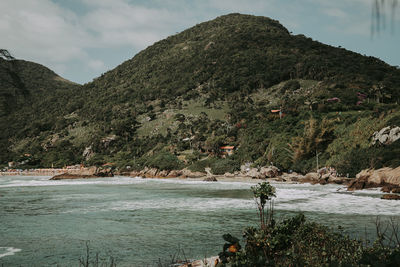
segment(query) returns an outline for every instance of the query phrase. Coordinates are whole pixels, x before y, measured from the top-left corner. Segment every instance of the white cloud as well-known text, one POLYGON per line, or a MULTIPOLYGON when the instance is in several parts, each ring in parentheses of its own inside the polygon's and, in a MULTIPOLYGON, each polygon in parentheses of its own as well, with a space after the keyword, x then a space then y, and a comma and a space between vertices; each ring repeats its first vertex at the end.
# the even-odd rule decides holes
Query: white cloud
POLYGON ((99 60, 89 60, 88 62, 88 66, 92 69, 97 71, 101 71, 105 69, 105 65, 103 61, 99 60))
POLYGON ((347 18, 348 14, 342 10, 338 8, 325 8, 324 10, 323 8, 323 13, 332 17, 341 18, 339 19, 347 18))
MULTIPOLYGON (((41 63, 55 70, 61 75, 74 72, 78 74, 77 66, 88 72, 88 80, 98 75, 105 69, 110 69, 109 60, 115 50, 120 56, 126 53, 127 57, 161 39, 178 31, 223 14, 235 12, 267 16, 281 21, 284 26, 299 33, 311 33, 316 40, 321 34, 329 34, 337 39, 345 33, 365 37, 370 37, 371 9, 372 0, 290 0, 286 1, 276 0, 152 0, 145 1, 129 0, 76 0, 72 1, 52 0, 0 0, 0 48, 7 48, 17 57, 41 63)), ((117 64, 115 59, 112 64, 117 64)))
POLYGON ((168 10, 151 8, 128 4, 125 0, 108 1, 104 0, 84 0, 83 2, 89 7, 87 12, 79 15, 49 0, 1 0, 0 5, 0 35, 3 36, 1 43, 2 48, 9 49, 16 57, 34 61, 45 65, 53 69, 61 70, 62 75, 66 69, 59 67, 74 61, 79 61, 89 69, 96 70, 105 70, 104 62, 90 57, 90 50, 94 48, 106 48, 115 49, 119 47, 131 47, 132 50, 137 51, 170 34, 171 30, 179 21, 168 10))

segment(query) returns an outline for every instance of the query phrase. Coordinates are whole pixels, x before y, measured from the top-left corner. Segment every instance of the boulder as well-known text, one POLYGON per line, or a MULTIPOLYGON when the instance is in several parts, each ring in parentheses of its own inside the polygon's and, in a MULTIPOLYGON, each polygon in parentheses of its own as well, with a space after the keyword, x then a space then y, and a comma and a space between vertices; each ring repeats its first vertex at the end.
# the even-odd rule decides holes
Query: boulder
POLYGON ((163 171, 159 171, 157 175, 157 177, 161 178, 165 178, 168 177, 169 171, 167 170, 161 170, 163 171))
POLYGON ((360 180, 354 179, 354 180, 350 182, 347 189, 348 191, 361 190, 365 188, 366 186, 366 182, 364 180, 360 180))
POLYGON ((376 144, 378 142, 381 144, 388 145, 400 139, 400 127, 394 127, 388 126, 381 129, 381 130, 374 133, 372 137, 372 144, 376 144))
POLYGON ((343 184, 347 185, 348 184, 353 180, 355 179, 344 177, 339 177, 333 176, 331 175, 327 181, 328 183, 333 184, 343 184))
MULTIPOLYGON (((396 169, 385 167, 377 170, 371 169, 364 170, 360 172, 360 173, 356 175, 356 179, 349 184, 348 190, 355 190, 367 188, 371 188, 387 186, 391 188, 400 188, 400 167, 394 168, 396 169)), ((389 189, 385 188, 386 192, 389 189)))
POLYGON ((212 182, 217 182, 218 181, 216 177, 212 176, 213 177, 207 177, 203 179, 203 181, 212 182))
POLYGON ((148 169, 144 174, 143 177, 148 178, 153 178, 157 177, 157 175, 159 171, 157 168, 150 168, 152 169, 148 169))
POLYGON ((129 174, 130 177, 140 177, 141 176, 141 172, 139 171, 131 171, 129 174))
POLYGON ((111 169, 103 169, 105 170, 100 170, 94 174, 94 176, 101 177, 112 177, 114 176, 113 173, 111 169))
POLYGON ((98 176, 92 175, 82 175, 74 174, 65 173, 57 175, 56 175, 49 179, 52 180, 56 180, 73 179, 83 179, 94 178, 98 178, 98 176))
POLYGON ((172 170, 168 173, 167 178, 175 178, 182 175, 182 171, 180 170, 172 170))
POLYGON ((305 177, 302 175, 295 172, 291 172, 293 173, 283 173, 280 177, 280 181, 287 182, 302 182, 302 179, 303 181, 305 177))
POLYGON ((390 191, 393 193, 399 193, 400 195, 400 187, 395 187, 397 188, 394 188, 390 191))
POLYGON ((400 195, 394 194, 384 194, 381 198, 381 199, 394 200, 400 200, 400 195))
POLYGON ((272 178, 277 177, 280 173, 279 169, 277 167, 273 166, 269 166, 267 167, 262 167, 259 172, 260 174, 266 178, 272 178))
POLYGON ((184 177, 191 178, 198 178, 206 176, 206 174, 202 172, 194 172, 190 170, 185 168, 185 169, 182 170, 182 174, 180 174, 184 177))
POLYGON ((240 166, 240 172, 243 174, 248 172, 251 168, 252 163, 250 162, 248 162, 240 166))
POLYGON ((245 176, 254 177, 258 177, 259 175, 258 169, 256 168, 250 168, 245 174, 247 175, 245 176))
POLYGON ((306 182, 314 184, 319 183, 320 178, 320 174, 316 172, 310 172, 305 175, 303 179, 301 179, 301 182, 308 183, 306 182))

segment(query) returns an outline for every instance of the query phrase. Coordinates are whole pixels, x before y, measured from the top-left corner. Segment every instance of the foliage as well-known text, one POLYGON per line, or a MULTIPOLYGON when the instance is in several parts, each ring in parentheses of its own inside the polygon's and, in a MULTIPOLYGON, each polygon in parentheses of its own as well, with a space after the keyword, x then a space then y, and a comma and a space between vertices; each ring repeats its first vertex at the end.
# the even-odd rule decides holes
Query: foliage
POLYGON ((162 151, 150 157, 146 158, 145 165, 152 168, 156 168, 160 170, 174 170, 181 169, 183 165, 181 161, 174 155, 168 152, 164 151, 162 151))
MULTIPOLYGON (((121 169, 127 166, 142 168, 148 164, 158 166, 150 159, 165 148, 169 153, 179 156, 189 150, 216 158, 202 162, 199 156, 188 156, 186 160, 192 169, 203 171, 205 166, 217 173, 237 170, 240 163, 251 162, 261 165, 272 163, 281 169, 306 172, 315 167, 315 152, 320 153, 321 166, 325 164, 341 169, 342 173, 355 173, 372 161, 375 166, 394 166, 399 158, 388 148, 372 148, 369 141, 372 133, 384 126, 397 124, 400 113, 399 104, 400 98, 400 71, 373 57, 367 57, 342 49, 322 44, 302 35, 293 35, 277 21, 262 17, 237 14, 229 14, 198 25, 155 43, 128 60, 85 85, 72 84, 41 65, 21 60, 7 60, 0 58, 0 144, 0 164, 6 165, 8 161, 18 161, 22 154, 32 154, 35 160, 21 165, 21 168, 83 163, 87 165, 111 162, 121 169), (227 161, 217 160, 220 145, 235 145, 235 154, 227 161), (270 111, 281 107, 285 114, 282 118, 270 111), (81 156, 90 148, 93 158, 81 156), (328 98, 339 98, 341 102, 331 103, 328 98), (356 162, 359 155, 366 158, 356 162), (359 99, 359 92, 366 96, 359 99), (379 151, 376 158, 372 152, 379 151)), ((184 166, 168 156, 172 165, 161 167, 184 166)))
POLYGON ((221 159, 217 161, 214 162, 211 166, 211 172, 216 175, 221 175, 227 173, 234 173, 234 172, 239 170, 240 168, 240 163, 231 159, 227 158, 228 159, 221 159))
MULTIPOLYGON (((341 228, 335 231, 321 224, 313 222, 307 222, 304 214, 299 214, 291 218, 286 219, 278 223, 262 224, 260 228, 250 227, 246 228, 243 234, 245 245, 242 250, 238 239, 228 234, 223 236, 225 243, 222 251, 219 255, 221 262, 218 266, 332 266, 397 266, 400 261, 400 247, 398 226, 393 220, 386 226, 382 226, 378 220, 377 225, 378 238, 371 247, 360 240, 351 238, 343 232, 341 228), (386 230, 391 227, 391 234, 386 230)), ((258 203, 262 203, 274 195, 274 188, 267 183, 263 183, 253 188, 254 195, 259 199, 258 203)))
POLYGON ((193 162, 188 168, 192 171, 204 172, 206 167, 207 168, 211 168, 211 172, 216 175, 221 175, 227 173, 227 172, 232 173, 240 169, 240 163, 236 161, 229 158, 223 159, 215 157, 209 157, 209 158, 193 162))
POLYGON ((256 186, 252 186, 251 188, 254 196, 254 198, 257 204, 259 217, 260 219, 260 225, 261 229, 265 229, 269 226, 271 226, 275 223, 272 219, 272 208, 267 211, 267 215, 265 212, 265 207, 266 203, 276 196, 275 193, 275 188, 272 186, 267 182, 262 182, 264 183, 260 183, 256 186))

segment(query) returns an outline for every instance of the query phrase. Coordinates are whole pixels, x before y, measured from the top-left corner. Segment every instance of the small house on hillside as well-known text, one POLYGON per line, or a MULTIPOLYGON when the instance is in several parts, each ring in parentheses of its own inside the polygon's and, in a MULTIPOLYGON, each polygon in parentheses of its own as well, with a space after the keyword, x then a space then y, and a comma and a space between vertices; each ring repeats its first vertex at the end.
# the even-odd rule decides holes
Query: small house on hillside
POLYGON ((220 153, 223 157, 228 155, 229 156, 233 154, 234 150, 235 147, 233 146, 221 146, 220 149, 220 153))
POLYGON ((271 113, 276 115, 279 116, 280 119, 285 116, 285 115, 281 109, 277 109, 275 110, 271 110, 271 113))

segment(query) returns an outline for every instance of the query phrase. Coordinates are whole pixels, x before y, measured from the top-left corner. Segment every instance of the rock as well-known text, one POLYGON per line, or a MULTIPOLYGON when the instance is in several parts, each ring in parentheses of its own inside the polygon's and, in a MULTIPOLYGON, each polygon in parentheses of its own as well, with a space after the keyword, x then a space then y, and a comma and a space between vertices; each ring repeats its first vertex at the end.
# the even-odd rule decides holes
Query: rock
POLYGON ((94 154, 92 147, 93 146, 88 146, 90 147, 86 147, 83 152, 82 155, 85 159, 85 160, 89 160, 94 154))
POLYGON ((106 170, 101 170, 94 174, 94 176, 101 177, 112 177, 114 176, 112 171, 110 170, 112 169, 104 169, 106 170))
POLYGON ((351 178, 343 177, 330 176, 327 181, 328 183, 335 184, 346 184, 351 183, 349 182, 354 179, 351 178))
POLYGON ((382 134, 384 135, 380 135, 378 138, 378 140, 381 144, 385 144, 387 142, 389 135, 385 134, 382 134))
POLYGON ((310 172, 312 173, 307 173, 303 179, 302 178, 302 182, 308 182, 314 184, 318 183, 320 179, 320 174, 319 174, 316 172, 310 172))
POLYGON ((400 127, 395 127, 391 128, 391 126, 388 126, 381 129, 381 130, 374 133, 372 137, 372 144, 376 144, 378 142, 381 144, 387 145, 392 143, 400 139, 400 127))
POLYGON ((235 174, 229 173, 228 172, 223 175, 226 177, 235 177, 235 174))
POLYGON ((158 173, 158 169, 156 168, 152 168, 150 169, 149 169, 145 172, 143 177, 148 178, 156 178, 158 173))
POLYGON ((389 137, 388 138, 392 143, 400 139, 400 127, 394 127, 396 128, 392 128, 389 133, 389 137))
POLYGON ((266 177, 259 173, 259 172, 257 168, 252 168, 246 173, 245 174, 245 175, 253 178, 259 178, 261 179, 266 177))
POLYGON ((205 170, 207 177, 212 177, 213 175, 211 172, 211 168, 207 167, 206 166, 205 170))
POLYGON ((357 190, 367 188, 373 188, 378 187, 389 186, 392 188, 400 188, 400 166, 394 169, 386 167, 387 168, 376 169, 378 170, 371 169, 363 170, 358 174, 356 175, 356 179, 348 185, 348 190, 357 190))
POLYGON ((327 174, 322 175, 320 179, 321 181, 321 179, 327 181, 330 177, 331 176, 330 173, 325 173, 327 174))
POLYGON ((248 162, 240 166, 240 172, 243 174, 248 172, 251 168, 252 163, 250 162, 248 162))
POLYGON ((396 187, 398 188, 394 188, 390 191, 393 193, 399 193, 400 195, 400 187, 396 187))
POLYGON ((129 176, 132 177, 140 177, 141 176, 141 172, 139 171, 133 171, 129 173, 129 176))
POLYGON ((384 194, 381 198, 381 199, 394 200, 400 200, 400 195, 394 194, 384 194))
POLYGON ((161 178, 165 178, 168 177, 169 171, 167 170, 163 170, 159 172, 158 171, 157 177, 161 178))
POLYGON ((216 177, 212 176, 214 177, 207 177, 202 180, 204 181, 213 182, 217 182, 218 181, 216 177))
POLYGON ((361 190, 365 188, 365 183, 366 185, 365 181, 358 180, 354 179, 354 180, 350 182, 347 189, 348 191, 361 190))
POLYGON ((94 178, 98 178, 97 176, 91 175, 82 175, 74 174, 64 173, 62 174, 53 176, 50 180, 56 180, 73 179, 81 179, 94 178))
POLYGON ((284 173, 280 176, 280 180, 284 182, 302 182, 302 179, 303 181, 305 177, 302 175, 295 172, 291 172, 293 173, 284 173))
POLYGON ((390 186, 383 186, 381 190, 382 192, 389 193, 392 191, 392 187, 390 186))
POLYGON ((185 168, 185 169, 182 170, 182 174, 181 175, 188 178, 197 178, 204 177, 206 174, 202 172, 194 172, 190 170, 185 168))
POLYGON ((171 170, 168 175, 167 178, 175 178, 182 175, 182 171, 180 170, 171 170))
POLYGON ((277 177, 280 173, 279 169, 277 167, 273 166, 268 166, 270 167, 262 167, 259 172, 260 174, 266 178, 272 178, 277 177))

